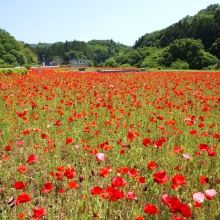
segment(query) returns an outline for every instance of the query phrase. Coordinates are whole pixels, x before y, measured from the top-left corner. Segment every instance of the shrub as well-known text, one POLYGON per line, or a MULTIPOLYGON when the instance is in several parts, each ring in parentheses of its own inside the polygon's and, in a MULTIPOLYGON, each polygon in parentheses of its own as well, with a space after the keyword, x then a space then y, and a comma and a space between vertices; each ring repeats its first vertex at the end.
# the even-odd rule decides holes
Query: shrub
POLYGON ((189 64, 185 61, 179 60, 181 59, 178 59, 172 63, 170 67, 173 69, 189 69, 189 64))
POLYGON ((130 64, 126 63, 127 64, 122 64, 122 67, 126 68, 130 68, 132 66, 130 64))
POLYGON ((24 65, 27 70, 30 70, 31 66, 30 64, 26 64, 24 65))

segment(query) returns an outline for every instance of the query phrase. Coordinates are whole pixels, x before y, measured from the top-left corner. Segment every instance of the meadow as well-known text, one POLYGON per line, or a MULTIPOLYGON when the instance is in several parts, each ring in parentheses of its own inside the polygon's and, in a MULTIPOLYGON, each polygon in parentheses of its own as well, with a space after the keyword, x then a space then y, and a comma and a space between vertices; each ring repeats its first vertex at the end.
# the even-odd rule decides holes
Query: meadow
POLYGON ((206 220, 220 220, 220 212, 220 76, 220 72, 131 72, 127 73, 67 72, 58 72, 51 70, 31 71, 27 75, 15 74, 0 74, 0 216, 1 220, 28 219, 37 220, 70 219, 85 220, 89 219, 124 220, 181 220, 185 219, 206 220))

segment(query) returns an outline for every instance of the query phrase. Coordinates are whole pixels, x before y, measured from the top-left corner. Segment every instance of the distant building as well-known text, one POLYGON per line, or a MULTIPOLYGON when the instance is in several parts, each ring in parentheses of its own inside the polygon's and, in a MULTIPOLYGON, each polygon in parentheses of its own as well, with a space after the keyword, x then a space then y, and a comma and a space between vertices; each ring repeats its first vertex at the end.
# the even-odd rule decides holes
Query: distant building
POLYGON ((71 60, 70 62, 70 66, 89 66, 89 60, 71 60))

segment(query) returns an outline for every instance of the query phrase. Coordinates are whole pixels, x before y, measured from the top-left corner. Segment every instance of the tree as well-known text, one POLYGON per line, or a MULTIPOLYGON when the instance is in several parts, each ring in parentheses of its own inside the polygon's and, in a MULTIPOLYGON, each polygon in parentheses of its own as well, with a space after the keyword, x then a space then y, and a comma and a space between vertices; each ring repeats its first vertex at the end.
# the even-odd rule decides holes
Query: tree
POLYGON ((12 64, 16 64, 17 61, 15 56, 11 54, 5 54, 7 55, 3 55, 3 60, 6 62, 4 63, 12 64))
POLYGON ((217 58, 209 53, 204 51, 204 47, 201 41, 202 40, 196 40, 188 38, 177 40, 176 40, 167 47, 162 54, 162 58, 161 61, 162 65, 169 67, 174 62, 178 60, 184 61, 189 64, 189 68, 192 69, 200 69, 205 68, 211 65, 213 65, 217 62, 217 58))
POLYGON ((37 57, 33 50, 31 50, 30 46, 29 46, 23 42, 18 41, 8 33, 4 30, 0 29, 0 59, 4 60, 4 66, 7 67, 7 65, 10 66, 14 66, 20 64, 20 65, 24 65, 25 63, 29 63, 33 61, 36 63, 38 62, 37 57))
POLYGON ((118 67, 119 66, 116 62, 114 58, 109 58, 109 59, 105 61, 104 65, 108 67, 118 67))
POLYGON ((0 58, 7 53, 5 50, 4 45, 2 44, 0 44, 0 58))
POLYGON ((170 67, 173 69, 189 69, 189 64, 185 61, 179 60, 181 59, 178 59, 172 63, 170 67))
POLYGON ((212 45, 210 49, 210 52, 214 55, 218 57, 220 60, 220 38, 216 39, 216 40, 212 45))

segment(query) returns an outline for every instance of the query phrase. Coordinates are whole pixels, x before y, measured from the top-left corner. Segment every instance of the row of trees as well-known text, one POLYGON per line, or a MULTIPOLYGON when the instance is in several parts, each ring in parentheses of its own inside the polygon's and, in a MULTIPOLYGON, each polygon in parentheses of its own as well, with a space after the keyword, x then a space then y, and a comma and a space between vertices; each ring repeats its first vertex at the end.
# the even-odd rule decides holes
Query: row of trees
POLYGON ((63 42, 58 42, 51 44, 38 43, 37 45, 32 45, 33 48, 38 57, 39 62, 48 64, 52 61, 60 60, 60 61, 65 63, 66 64, 72 59, 90 59, 94 56, 90 48, 89 49, 85 42, 81 42, 75 40, 70 42, 69 41, 63 42))
POLYGON ((49 64, 49 62, 59 60, 64 64, 68 64, 70 60, 75 60, 86 59, 91 60, 93 64, 97 66, 102 64, 104 61, 113 56, 120 51, 124 51, 129 50, 129 47, 115 42, 112 40, 93 40, 88 42, 84 42, 73 40, 75 41, 58 42, 51 44, 44 44, 40 43, 36 45, 32 45, 38 57, 39 61, 49 64))

